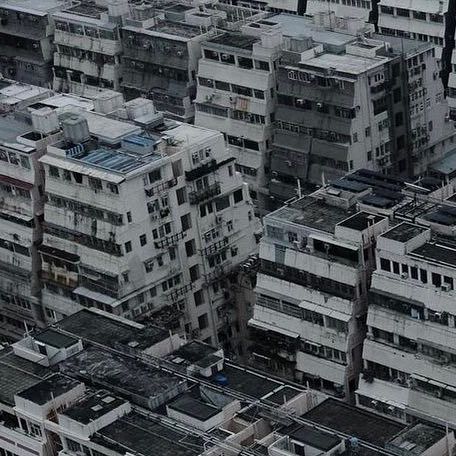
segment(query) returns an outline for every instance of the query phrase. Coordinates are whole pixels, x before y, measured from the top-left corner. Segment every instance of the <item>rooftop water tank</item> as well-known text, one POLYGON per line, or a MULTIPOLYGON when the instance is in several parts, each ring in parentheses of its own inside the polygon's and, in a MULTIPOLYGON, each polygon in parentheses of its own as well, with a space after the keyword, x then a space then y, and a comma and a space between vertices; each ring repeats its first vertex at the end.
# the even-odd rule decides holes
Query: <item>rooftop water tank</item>
POLYGON ((65 138, 70 141, 74 144, 82 143, 90 139, 90 135, 88 123, 86 118, 81 115, 77 114, 73 114, 62 120, 62 126, 65 138))
POLYGON ((56 131, 59 130, 59 123, 57 113, 55 110, 49 107, 44 107, 39 109, 38 109, 31 112, 32 125, 35 131, 44 135, 47 135, 56 131))

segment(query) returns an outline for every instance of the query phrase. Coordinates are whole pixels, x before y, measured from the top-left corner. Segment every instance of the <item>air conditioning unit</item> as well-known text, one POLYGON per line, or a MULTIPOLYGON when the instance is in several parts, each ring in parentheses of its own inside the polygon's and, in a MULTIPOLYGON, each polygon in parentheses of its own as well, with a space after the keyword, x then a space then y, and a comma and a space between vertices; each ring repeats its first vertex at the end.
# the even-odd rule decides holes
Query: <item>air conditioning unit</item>
POLYGON ((230 58, 229 54, 221 54, 221 59, 224 60, 228 60, 230 58))
POLYGON ((297 74, 293 71, 289 71, 288 74, 288 79, 295 80, 297 80, 297 74))
POLYGON ((376 400, 371 400, 371 405, 373 408, 377 408, 378 406, 378 401, 376 400))
POLYGON ((221 215, 217 215, 215 218, 215 222, 218 224, 223 223, 223 217, 221 215))
POLYGON ((408 277, 408 273, 404 272, 402 273, 401 274, 401 278, 404 279, 408 279, 409 275, 408 277))
POLYGON ((441 290, 447 292, 451 290, 451 285, 447 283, 442 283, 441 288, 441 290))
POLYGON ((395 407, 393 406, 388 406, 387 410, 388 410, 389 413, 394 413, 395 409, 395 407))

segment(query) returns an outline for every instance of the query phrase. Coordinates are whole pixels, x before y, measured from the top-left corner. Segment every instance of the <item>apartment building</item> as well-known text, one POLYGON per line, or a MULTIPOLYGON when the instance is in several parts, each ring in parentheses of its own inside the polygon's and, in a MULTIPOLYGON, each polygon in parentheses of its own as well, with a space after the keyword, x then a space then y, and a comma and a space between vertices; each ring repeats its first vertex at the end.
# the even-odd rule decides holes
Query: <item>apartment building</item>
POLYGON ((122 48, 120 33, 120 28, 124 17, 129 14, 128 0, 109 0, 105 2, 89 2, 85 1, 73 4, 53 14, 53 20, 55 24, 55 33, 54 37, 55 51, 53 57, 54 68, 53 87, 56 91, 81 95, 92 98, 98 93, 100 88, 119 90, 122 77, 122 64, 121 60, 122 48))
POLYGON ((224 32, 202 43, 203 52, 198 71, 198 88, 196 100, 195 124, 223 132, 230 150, 237 160, 236 167, 250 187, 250 194, 253 200, 258 214, 264 214, 268 204, 268 192, 267 188, 269 169, 269 156, 272 143, 272 135, 276 97, 276 89, 275 72, 281 51, 282 36, 279 30, 270 30, 258 35, 254 35, 224 32))
POLYGON ((296 189, 296 179, 301 179, 305 182, 320 183, 341 177, 349 171, 362 168, 389 173, 396 169, 406 175, 407 169, 406 134, 403 119, 405 114, 402 103, 393 103, 393 94, 401 91, 401 62, 387 53, 383 42, 372 40, 351 40, 348 44, 346 36, 342 36, 339 46, 346 49, 339 53, 325 51, 322 44, 301 52, 299 62, 282 60, 278 73, 278 105, 276 115, 276 127, 274 139, 274 180, 283 181, 279 191, 296 189))
POLYGON ((264 217, 265 234, 260 243, 260 270, 258 275, 253 319, 249 323, 253 329, 252 361, 302 383, 349 400, 353 399, 359 373, 362 366, 362 344, 365 334, 365 321, 367 309, 367 291, 371 273, 375 266, 373 251, 376 237, 388 228, 388 218, 357 211, 354 201, 346 197, 343 191, 338 194, 328 194, 323 191, 299 198, 264 217))
POLYGON ((140 105, 133 110, 135 99, 123 105, 121 94, 111 92, 94 100, 96 112, 68 110, 60 116, 64 138, 48 146, 46 155, 41 158, 46 178, 45 191, 46 197, 44 239, 40 248, 42 263, 42 301, 48 323, 53 322, 82 308, 94 306, 131 319, 152 318, 174 328, 180 326, 192 337, 210 340, 214 343, 221 341, 241 343, 241 333, 247 322, 238 321, 234 293, 238 266, 256 251, 254 232, 258 229, 247 187, 234 168, 234 159, 226 148, 222 134, 217 132, 185 124, 163 123, 150 100, 139 99, 140 105), (125 111, 129 119, 122 122, 99 112, 110 112, 117 118, 125 111), (147 133, 136 124, 145 122, 149 118, 147 133), (161 133, 152 128, 158 121, 161 133))
POLYGON ((40 332, 30 335, 0 353, 0 435, 2 456, 74 456, 83 453, 89 456, 157 455, 202 456, 244 455, 255 456, 260 454, 298 456, 306 452, 329 456, 336 453, 394 456, 399 453, 408 456, 434 455, 443 456, 454 449, 454 432, 421 422, 408 426, 295 386, 235 364, 224 357, 224 351, 196 341, 188 343, 158 327, 135 324, 101 311, 83 310, 40 332))
POLYGON ((1 0, 0 5, 0 73, 7 77, 24 83, 47 87, 52 81, 52 67, 54 26, 51 13, 67 6, 70 2, 66 0, 48 0, 39 2, 31 0, 1 0))
POLYGON ((357 394, 357 401, 360 405, 406 421, 411 416, 427 416, 430 420, 454 426, 456 385, 454 381, 454 310, 454 290, 455 265, 452 260, 455 250, 454 242, 431 238, 431 229, 404 222, 382 234, 377 240, 377 268, 372 277, 372 285, 369 294, 368 332, 364 347, 364 371, 357 394))
POLYGON ((186 122, 192 122, 194 118, 194 108, 193 103, 196 93, 196 77, 198 62, 201 56, 201 41, 209 36, 209 28, 212 24, 212 17, 208 14, 201 13, 198 8, 187 5, 177 3, 167 6, 164 12, 164 19, 160 19, 152 5, 146 12, 141 5, 135 9, 137 18, 133 17, 122 30, 124 76, 122 86, 127 97, 145 96, 153 100, 158 110, 162 111, 169 117, 186 122))

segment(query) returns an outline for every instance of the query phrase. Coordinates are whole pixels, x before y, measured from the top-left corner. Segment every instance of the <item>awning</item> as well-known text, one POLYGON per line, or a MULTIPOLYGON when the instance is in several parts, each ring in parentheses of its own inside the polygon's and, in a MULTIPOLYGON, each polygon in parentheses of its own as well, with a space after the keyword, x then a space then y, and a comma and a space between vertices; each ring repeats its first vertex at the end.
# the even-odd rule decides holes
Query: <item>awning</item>
POLYGON ((315 312, 341 321, 348 322, 352 317, 351 315, 343 313, 339 311, 335 310, 313 303, 306 301, 302 301, 298 306, 307 310, 315 312))
POLYGON ((108 305, 113 306, 115 302, 116 304, 117 299, 103 294, 98 292, 93 291, 81 286, 76 288, 73 292, 74 293, 78 295, 83 296, 87 298, 92 299, 98 302, 108 305))
POLYGON ((71 253, 69 253, 63 250, 42 244, 38 247, 38 251, 49 256, 53 257, 66 262, 75 263, 79 262, 80 258, 79 256, 71 253))
POLYGON ((257 320, 253 319, 250 319, 248 323, 249 325, 250 326, 258 329, 270 331, 277 332, 291 338, 295 339, 299 337, 299 334, 287 330, 274 325, 257 320))

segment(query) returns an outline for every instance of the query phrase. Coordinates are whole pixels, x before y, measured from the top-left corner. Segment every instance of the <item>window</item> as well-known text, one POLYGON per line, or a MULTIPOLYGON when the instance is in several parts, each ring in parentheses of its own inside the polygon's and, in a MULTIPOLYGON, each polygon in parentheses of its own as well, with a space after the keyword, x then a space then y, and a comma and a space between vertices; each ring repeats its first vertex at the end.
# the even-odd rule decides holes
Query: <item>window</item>
POLYGON ((238 247, 234 246, 232 247, 231 248, 231 256, 233 257, 237 255, 238 253, 238 247))
POLYGON ((140 242, 140 245, 143 246, 147 244, 147 239, 146 234, 142 234, 139 238, 140 242))
POLYGON ((190 278, 192 282, 196 281, 198 280, 200 276, 199 271, 199 266, 197 265, 193 265, 189 270, 190 274, 190 278))
POLYGON ((111 193, 118 194, 119 194, 119 190, 118 185, 110 183, 107 184, 107 185, 111 193))
POLYGON ((191 214, 189 213, 181 217, 181 223, 183 232, 184 231, 191 229, 192 225, 191 218, 191 214))
POLYGON ((129 283, 129 273, 127 272, 123 272, 122 275, 123 280, 125 283, 129 283))
POLYGON ((187 202, 187 194, 185 186, 176 190, 176 193, 178 205, 181 205, 187 202))
POLYGON ((393 97, 394 103, 396 103, 400 102, 402 98, 401 93, 401 88, 395 88, 393 92, 393 97))
POLYGON ((230 233, 233 229, 233 222, 234 221, 230 220, 226 222, 227 229, 230 233))
POLYGON ((441 275, 436 273, 432 273, 432 284, 437 287, 440 287, 442 282, 442 277, 441 275))
POLYGON ((398 274, 399 274, 399 263, 394 261, 392 262, 393 266, 393 273, 398 274))
POLYGON ((196 248, 195 245, 195 240, 194 239, 187 241, 185 244, 186 253, 187 257, 190 257, 194 255, 195 253, 196 248))
POLYGON ((427 271, 423 269, 420 269, 420 278, 421 282, 426 283, 427 283, 427 271))
POLYGON ((80 452, 81 450, 81 446, 79 443, 68 438, 66 438, 66 443, 69 450, 73 452, 80 452))
POLYGON ((371 129, 370 127, 366 127, 365 130, 365 136, 368 137, 371 135, 371 129))
POLYGON ((234 200, 234 204, 235 204, 243 200, 243 192, 241 188, 233 193, 234 200))
POLYGON ((357 133, 353 133, 353 143, 359 142, 358 141, 358 135, 357 133))
POLYGON ((204 314, 198 317, 198 325, 201 330, 207 328, 208 326, 208 318, 207 313, 204 314))
POLYGON ((149 183, 151 184, 161 179, 161 171, 162 170, 158 169, 151 172, 150 171, 148 175, 149 177, 149 183))
POLYGON ((59 170, 57 167, 51 166, 49 168, 49 176, 51 177, 58 178, 60 177, 59 170))
POLYGON ((196 306, 199 306, 203 304, 204 302, 204 298, 202 290, 199 290, 195 292, 193 296, 194 296, 194 301, 196 306))
POLYGON ((412 267, 414 266, 410 267, 411 275, 412 279, 418 279, 418 271, 417 267, 412 267))
POLYGON ((131 252, 132 248, 132 246, 131 241, 128 241, 124 244, 126 253, 127 253, 131 252))
POLYGON ((127 215, 127 219, 128 223, 131 223, 132 221, 132 216, 130 211, 125 215, 127 215))
POLYGON ((215 202, 216 207, 216 211, 220 211, 225 209, 230 206, 229 197, 227 196, 222 196, 224 197, 217 198, 215 202))
POLYGON ((233 175, 233 167, 234 166, 230 165, 228 167, 228 174, 231 178, 233 175))
POLYGON ((395 124, 396 126, 400 126, 403 125, 403 113, 401 112, 399 112, 395 114, 395 124))
POLYGON ((182 160, 178 160, 178 161, 172 163, 172 167, 173 173, 174 178, 176 178, 182 175, 183 175, 183 171, 182 160))
POLYGON ((390 260, 389 260, 382 258, 380 260, 380 267, 382 270, 390 272, 391 270, 390 260))

